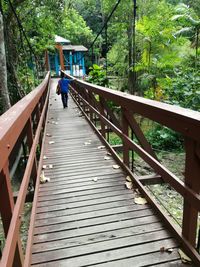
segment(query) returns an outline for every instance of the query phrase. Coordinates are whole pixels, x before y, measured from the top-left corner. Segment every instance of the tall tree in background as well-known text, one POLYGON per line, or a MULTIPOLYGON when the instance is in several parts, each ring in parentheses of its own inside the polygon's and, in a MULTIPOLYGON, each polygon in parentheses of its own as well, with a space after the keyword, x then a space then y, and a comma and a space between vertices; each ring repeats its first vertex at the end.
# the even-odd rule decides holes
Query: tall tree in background
POLYGON ((0 114, 1 114, 10 108, 10 102, 8 90, 7 85, 7 76, 6 59, 5 48, 4 39, 4 35, 3 18, 2 9, 0 5, 0 114))

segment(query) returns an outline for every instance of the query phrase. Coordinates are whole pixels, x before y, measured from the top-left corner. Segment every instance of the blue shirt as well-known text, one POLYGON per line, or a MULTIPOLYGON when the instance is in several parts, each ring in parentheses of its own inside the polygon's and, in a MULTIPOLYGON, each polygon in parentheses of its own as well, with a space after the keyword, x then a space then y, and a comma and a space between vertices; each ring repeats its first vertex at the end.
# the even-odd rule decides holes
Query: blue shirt
POLYGON ((59 84, 61 89, 61 93, 68 93, 69 89, 69 85, 71 82, 72 81, 66 78, 61 78, 63 79, 59 80, 59 84))

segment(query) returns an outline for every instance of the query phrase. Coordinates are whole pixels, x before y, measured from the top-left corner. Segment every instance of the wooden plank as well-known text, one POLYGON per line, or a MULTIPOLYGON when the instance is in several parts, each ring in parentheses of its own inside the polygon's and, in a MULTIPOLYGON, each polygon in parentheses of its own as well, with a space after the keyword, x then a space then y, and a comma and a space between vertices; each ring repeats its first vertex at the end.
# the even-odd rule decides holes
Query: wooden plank
POLYGON ((98 177, 94 177, 94 175, 92 178, 88 179, 88 181, 81 182, 77 182, 77 180, 71 180, 70 183, 67 181, 60 184, 57 183, 59 182, 53 183, 46 183, 44 187, 40 188, 40 193, 41 191, 43 195, 43 192, 51 193, 51 191, 57 192, 58 191, 61 189, 74 189, 76 190, 80 188, 83 190, 88 187, 90 188, 92 186, 97 187, 101 185, 101 186, 114 185, 116 184, 117 185, 119 184, 124 185, 125 180, 124 182, 119 175, 119 177, 113 177, 115 178, 110 177, 110 179, 106 179, 98 177), (96 178, 99 180, 94 180, 92 179, 96 178))
POLYGON ((114 239, 108 240, 104 242, 100 242, 89 244, 80 245, 77 249, 75 247, 69 248, 64 248, 57 250, 50 251, 33 254, 32 260, 32 264, 45 262, 47 258, 49 262, 50 261, 55 260, 66 258, 71 258, 75 256, 88 255, 88 254, 112 250, 115 249, 123 248, 131 246, 135 246, 141 244, 143 244, 144 240, 147 242, 162 240, 168 239, 171 235, 164 230, 157 230, 159 231, 148 233, 143 233, 142 235, 138 235, 136 239, 131 236, 125 237, 123 237, 119 239, 114 239))
POLYGON ((159 252, 155 252, 143 255, 132 257, 125 259, 115 261, 107 262, 109 263, 104 262, 103 264, 98 264, 99 267, 114 267, 123 267, 132 266, 136 267, 147 266, 151 266, 156 267, 154 266, 171 267, 185 267, 186 265, 180 262, 180 257, 178 253, 176 247, 172 253, 166 253, 168 252, 163 253, 159 252))
MULTIPOLYGON (((42 260, 46 263, 41 262, 41 258, 35 259, 34 257, 35 263, 38 262, 35 266, 41 266, 39 267, 45 266, 47 267, 59 265, 59 267, 64 267, 68 266, 73 267, 88 266, 93 265, 99 263, 105 263, 109 261, 119 260, 123 258, 125 258, 132 257, 137 255, 137 256, 154 252, 159 252, 161 247, 167 247, 172 248, 177 246, 176 242, 172 239, 170 238, 165 240, 166 236, 167 235, 163 235, 164 240, 163 238, 159 236, 157 241, 156 239, 156 235, 155 238, 156 242, 150 242, 143 244, 143 243, 139 245, 135 246, 134 245, 120 248, 116 248, 112 250, 107 250, 107 252, 105 248, 102 249, 105 251, 94 253, 93 254, 91 250, 87 255, 83 255, 78 257, 67 258, 63 259, 64 255, 59 261, 55 260, 51 261, 46 258, 42 260), (158 239, 160 238, 161 240, 158 239)), ((114 241, 114 245, 119 244, 119 247, 121 243, 114 241)), ((75 249, 72 249, 71 256, 75 251, 75 249)), ((83 251, 78 249, 79 254, 83 251)), ((52 255, 52 252, 47 255, 49 256, 52 255)), ((59 256, 56 253, 55 257, 59 256)), ((70 257, 68 255, 67 253, 66 257, 70 257)), ((142 265, 137 265, 140 266, 142 265)))
POLYGON ((97 232, 101 232, 108 231, 115 229, 121 229, 129 227, 133 227, 150 224, 157 222, 159 222, 159 219, 153 215, 154 216, 148 216, 140 218, 131 218, 122 222, 120 221, 108 222, 102 226, 101 224, 99 225, 91 225, 90 227, 78 228, 74 230, 75 229, 66 229, 62 231, 51 233, 47 233, 36 235, 35 235, 34 239, 34 243, 37 243, 46 242, 70 238, 77 236, 81 236, 91 234, 93 234, 97 232))
POLYGON ((123 196, 119 196, 107 199, 105 198, 101 199, 103 200, 102 202, 91 200, 86 201, 82 202, 78 202, 65 204, 49 206, 40 208, 37 209, 37 213, 36 217, 37 219, 46 218, 56 214, 58 215, 60 211, 61 211, 60 215, 65 215, 62 212, 67 209, 67 213, 70 214, 74 214, 82 212, 86 212, 91 210, 103 210, 116 207, 126 206, 127 204, 130 205, 130 199, 129 195, 127 196, 121 195, 123 196))
POLYGON ((113 190, 120 191, 118 190, 122 189, 122 185, 117 185, 119 186, 108 186, 101 188, 97 188, 89 190, 82 191, 78 191, 70 192, 59 194, 54 194, 50 195, 42 196, 39 197, 39 201, 55 199, 59 199, 67 197, 70 198, 74 197, 91 195, 96 194, 100 194, 105 192, 109 192, 113 190))
POLYGON ((144 233, 148 233, 160 230, 164 228, 164 226, 159 222, 154 222, 156 223, 152 223, 143 225, 124 228, 111 230, 109 231, 103 231, 102 233, 102 228, 100 232, 89 234, 81 236, 76 236, 59 240, 49 241, 51 242, 38 243, 33 245, 33 253, 35 253, 45 251, 49 251, 57 249, 65 248, 94 243, 94 242, 98 242, 113 239, 119 238, 127 236, 132 236, 133 238, 137 238, 137 235, 144 233))
POLYGON ((36 227, 35 230, 35 234, 38 234, 56 232, 61 231, 69 229, 75 229, 83 227, 88 227, 92 225, 102 225, 109 222, 119 221, 123 221, 132 218, 139 218, 152 215, 153 211, 149 209, 144 209, 146 210, 140 210, 111 215, 103 216, 105 217, 86 218, 82 220, 78 221, 75 221, 72 216, 68 217, 70 218, 64 222, 58 223, 54 225, 36 227))
MULTIPOLYGON (((63 198, 54 200, 44 201, 38 201, 38 211, 40 207, 45 207, 59 204, 72 203, 83 203, 83 206, 85 201, 98 199, 99 204, 100 203, 107 202, 107 198, 108 196, 112 198, 112 197, 116 196, 120 196, 124 197, 124 191, 122 188, 121 190, 117 190, 110 192, 110 191, 98 194, 88 195, 78 196, 80 197, 63 198)), ((125 195, 133 197, 133 195, 131 191, 130 191, 125 195)), ((112 202, 112 199, 111 200, 112 202)))
POLYGON ((95 218, 103 217, 109 215, 109 216, 115 214, 122 214, 128 212, 144 210, 148 209, 148 205, 141 205, 138 207, 137 205, 133 205, 119 206, 119 203, 118 206, 110 208, 98 210, 92 210, 90 206, 90 210, 87 212, 83 212, 80 208, 78 213, 70 213, 69 209, 64 212, 65 211, 51 213, 51 217, 49 218, 41 219, 37 219, 35 223, 35 227, 39 227, 42 225, 46 225, 44 226, 59 224, 68 222, 88 219, 95 218))

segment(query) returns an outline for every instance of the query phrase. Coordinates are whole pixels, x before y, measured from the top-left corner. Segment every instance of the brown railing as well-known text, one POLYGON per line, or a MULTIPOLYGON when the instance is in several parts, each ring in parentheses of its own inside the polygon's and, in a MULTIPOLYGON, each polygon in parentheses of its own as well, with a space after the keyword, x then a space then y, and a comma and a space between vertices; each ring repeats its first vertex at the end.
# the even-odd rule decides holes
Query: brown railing
MULTIPOLYGON (((46 119, 46 115, 48 103, 49 87, 50 74, 48 73, 45 79, 39 86, 0 117, 0 213, 4 231, 5 239, 5 244, 2 253, 0 264, 1 267, 8 267, 13 266, 17 267, 24 266, 24 253, 20 236, 20 227, 27 193, 29 184, 31 183, 34 189, 37 182, 38 172, 38 161, 37 156, 42 144, 43 130, 46 119), (12 189, 10 174, 17 157, 21 150, 22 144, 26 151, 24 157, 26 164, 16 202, 14 204, 14 193, 12 189)), ((29 243, 26 247, 30 247, 29 243)))
POLYGON ((200 256, 197 250, 197 242, 198 214, 200 210, 200 117, 200 113, 155 101, 150 100, 90 84, 84 81, 74 80, 71 87, 71 92, 72 96, 92 126, 124 170, 131 176, 134 184, 154 207, 173 232, 185 251, 199 267, 200 265, 200 256), (186 158, 185 163, 184 181, 178 178, 170 171, 161 164, 157 158, 151 146, 147 141, 134 116, 137 114, 170 128, 182 134, 184 138, 186 158), (160 207, 152 197, 147 189, 144 185, 144 181, 150 182, 151 178, 154 182, 162 180, 170 185, 184 198, 182 227, 181 228, 173 223, 170 217, 160 207), (154 170, 155 174, 148 177, 138 177, 135 173, 130 170, 131 155, 130 150, 136 153, 154 170), (109 134, 112 131, 120 137, 122 142, 122 159, 108 142, 109 134), (118 115, 109 108, 109 102, 114 103, 118 111, 118 115), (134 143, 132 132, 138 141, 134 143), (99 121, 98 127, 96 127, 97 121, 99 121))

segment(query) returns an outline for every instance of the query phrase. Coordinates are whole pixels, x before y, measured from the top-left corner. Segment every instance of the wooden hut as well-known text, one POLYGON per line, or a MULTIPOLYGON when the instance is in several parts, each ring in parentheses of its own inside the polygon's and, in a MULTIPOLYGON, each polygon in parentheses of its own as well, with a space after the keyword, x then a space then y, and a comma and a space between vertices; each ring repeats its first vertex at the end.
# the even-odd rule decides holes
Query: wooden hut
POLYGON ((88 51, 88 49, 82 45, 72 45, 70 41, 62 37, 56 35, 55 38, 55 53, 51 53, 48 51, 46 51, 45 59, 46 65, 46 69, 51 71, 53 75, 54 74, 58 76, 60 74, 60 70, 64 70, 69 74, 78 77, 83 77, 85 74, 85 69, 84 52, 88 51))

